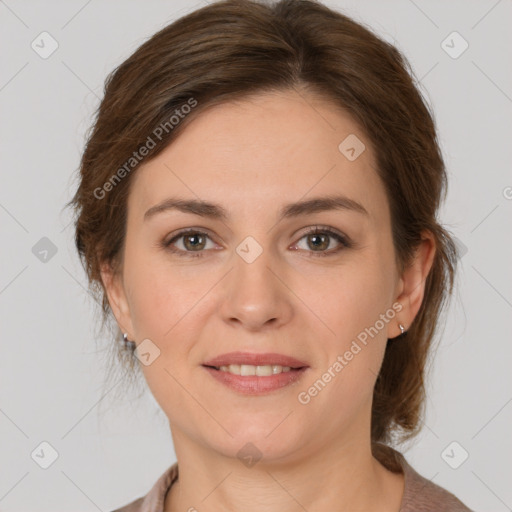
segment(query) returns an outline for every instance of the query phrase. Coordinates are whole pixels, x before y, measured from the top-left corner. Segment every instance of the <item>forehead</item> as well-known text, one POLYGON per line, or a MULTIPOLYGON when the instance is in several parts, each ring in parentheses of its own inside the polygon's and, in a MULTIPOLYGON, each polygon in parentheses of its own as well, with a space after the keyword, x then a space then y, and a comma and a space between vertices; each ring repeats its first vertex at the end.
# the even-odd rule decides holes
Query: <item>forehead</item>
POLYGON ((387 220, 387 201, 383 185, 376 171, 373 149, 365 134, 347 112, 324 99, 307 93, 291 91, 262 93, 240 100, 211 107, 198 115, 180 134, 176 139, 155 158, 140 165, 133 178, 128 208, 139 217, 151 207, 170 196, 204 200, 224 205, 235 215, 252 215, 279 210, 282 204, 324 195, 342 194, 363 204, 368 211, 372 220, 378 223, 387 220))

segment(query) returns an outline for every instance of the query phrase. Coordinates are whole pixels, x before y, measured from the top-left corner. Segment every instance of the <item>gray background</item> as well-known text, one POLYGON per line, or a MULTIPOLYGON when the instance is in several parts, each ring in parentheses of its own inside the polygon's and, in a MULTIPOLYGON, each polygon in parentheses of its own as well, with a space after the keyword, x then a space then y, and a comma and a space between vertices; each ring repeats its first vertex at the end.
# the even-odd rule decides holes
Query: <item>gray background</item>
MULTIPOLYGON (((107 73, 129 56, 145 39, 172 20, 203 5, 206 1, 37 1, 0 0, 0 42, 3 62, 0 68, 1 154, 0 222, 1 226, 0 299, 1 345, 0 370, 0 511, 109 511, 146 493, 166 468, 176 460, 165 416, 149 393, 137 403, 129 395, 99 413, 100 405, 109 401, 102 388, 105 369, 103 349, 111 340, 95 336, 95 304, 86 291, 87 283, 74 249, 70 212, 62 208, 75 189, 73 178, 91 116, 99 101, 107 73), (30 456, 46 440, 59 454, 49 469, 42 469, 30 456), (44 60, 30 45, 45 30, 59 43, 56 51, 44 60), (41 238, 48 237, 57 252, 42 252, 49 243, 41 238)), ((512 128, 512 39, 511 32, 512 6, 510 1, 357 1, 332 0, 325 3, 374 28, 384 38, 395 43, 410 60, 427 100, 433 105, 450 179, 449 197, 440 218, 467 250, 462 259, 457 289, 431 375, 426 423, 418 440, 402 450, 417 471, 459 496, 468 506, 479 511, 512 511, 512 488, 510 480, 512 405, 510 323, 512 306, 510 221, 512 206, 511 142, 512 128), (456 30, 470 46, 457 59, 447 54, 441 43, 456 30), (456 469, 462 458, 465 449, 470 456, 456 469)), ((452 53, 462 49, 462 40, 447 38, 452 53)))

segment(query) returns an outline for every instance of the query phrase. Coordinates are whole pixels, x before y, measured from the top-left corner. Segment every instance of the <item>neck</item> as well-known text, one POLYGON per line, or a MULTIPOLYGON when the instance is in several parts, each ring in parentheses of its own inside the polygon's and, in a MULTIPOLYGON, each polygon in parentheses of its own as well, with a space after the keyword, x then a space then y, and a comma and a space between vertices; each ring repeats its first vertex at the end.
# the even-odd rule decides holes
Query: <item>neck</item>
POLYGON ((263 508, 268 512, 324 509, 342 512, 361 510, 368 512, 399 512, 404 489, 404 475, 390 472, 372 456, 369 442, 365 444, 357 443, 352 437, 350 442, 317 446, 308 453, 304 452, 285 459, 276 460, 263 458, 251 467, 246 467, 237 457, 228 457, 194 443, 181 432, 173 430, 173 438, 179 465, 179 477, 167 495, 164 508, 165 512, 174 512, 180 510, 208 512, 223 510, 243 510, 247 512, 259 511, 263 508))

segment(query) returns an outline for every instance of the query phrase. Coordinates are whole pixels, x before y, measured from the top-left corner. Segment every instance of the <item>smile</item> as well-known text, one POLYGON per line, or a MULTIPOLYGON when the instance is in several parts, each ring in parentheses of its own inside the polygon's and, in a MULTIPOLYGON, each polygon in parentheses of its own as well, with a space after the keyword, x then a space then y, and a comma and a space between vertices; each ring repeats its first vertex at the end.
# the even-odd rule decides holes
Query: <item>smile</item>
POLYGON ((216 369, 221 371, 230 373, 234 375, 249 376, 269 376, 291 371, 291 367, 287 366, 275 365, 247 365, 231 364, 229 365, 224 365, 219 367, 215 367, 216 369))
POLYGON ((277 391, 295 383, 302 378, 303 374, 308 371, 309 367, 305 367, 293 368, 288 366, 274 365, 258 365, 260 366, 229 364, 231 365, 213 366, 203 365, 203 367, 210 375, 216 381, 235 392, 247 395, 261 395, 277 391))

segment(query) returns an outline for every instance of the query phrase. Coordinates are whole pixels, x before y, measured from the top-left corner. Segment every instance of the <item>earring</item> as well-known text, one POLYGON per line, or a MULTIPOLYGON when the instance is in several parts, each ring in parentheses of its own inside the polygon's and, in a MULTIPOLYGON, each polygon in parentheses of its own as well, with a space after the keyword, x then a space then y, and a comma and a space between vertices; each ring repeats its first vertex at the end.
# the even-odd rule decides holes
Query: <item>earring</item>
POLYGON ((135 349, 136 345, 134 341, 128 340, 128 336, 127 333, 123 333, 123 340, 122 338, 123 347, 124 349, 133 351, 135 349))
POLYGON ((403 325, 399 323, 399 327, 401 331, 401 335, 403 335, 405 331, 405 329, 403 325))

